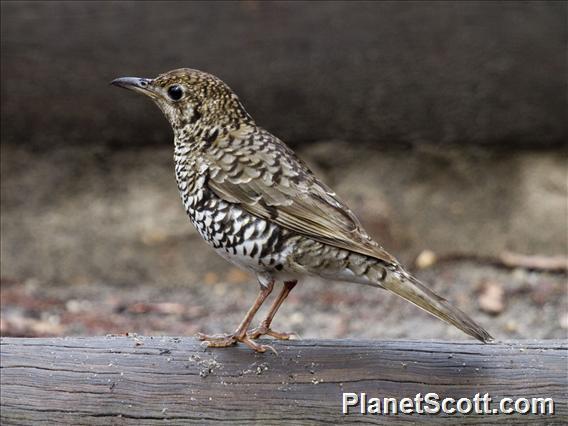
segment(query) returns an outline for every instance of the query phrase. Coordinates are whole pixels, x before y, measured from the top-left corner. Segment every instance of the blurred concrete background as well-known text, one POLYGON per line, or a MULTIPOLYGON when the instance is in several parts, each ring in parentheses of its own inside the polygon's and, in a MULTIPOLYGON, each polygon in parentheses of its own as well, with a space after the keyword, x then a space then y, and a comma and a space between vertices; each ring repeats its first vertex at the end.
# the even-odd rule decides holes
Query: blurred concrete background
POLYGON ((10 125, 2 126, 2 140, 42 144, 115 143, 135 146, 166 143, 170 131, 150 105, 105 87, 109 80, 124 75, 154 76, 167 70, 184 66, 206 70, 221 77, 238 92, 256 120, 294 145, 317 140, 342 139, 388 147, 426 142, 493 145, 557 146, 566 140, 566 2, 420 2, 401 4, 394 2, 330 3, 276 2, 99 2, 3 2, 2 7, 2 119, 10 125))
MULTIPOLYGON (((352 206, 371 234, 409 266, 427 249, 438 257, 468 257, 468 261, 434 264, 421 272, 438 290, 477 318, 497 335, 528 337, 566 336, 566 275, 520 268, 512 271, 482 262, 508 251, 547 257, 568 255, 567 135, 567 7, 565 2, 238 2, 5 2, 1 3, 1 261, 4 334, 84 334, 125 331, 188 333, 198 329, 221 331, 232 328, 257 291, 252 279, 227 265, 202 243, 183 212, 173 177, 171 130, 157 109, 149 100, 107 86, 111 79, 124 75, 151 76, 186 65, 216 74, 233 87, 257 122, 285 140, 352 206)), ((339 284, 311 282, 296 291, 282 315, 307 337, 460 337, 448 328, 381 293, 339 284), (427 322, 427 330, 417 336, 416 326, 427 322), (366 330, 369 320, 378 325, 366 330)))

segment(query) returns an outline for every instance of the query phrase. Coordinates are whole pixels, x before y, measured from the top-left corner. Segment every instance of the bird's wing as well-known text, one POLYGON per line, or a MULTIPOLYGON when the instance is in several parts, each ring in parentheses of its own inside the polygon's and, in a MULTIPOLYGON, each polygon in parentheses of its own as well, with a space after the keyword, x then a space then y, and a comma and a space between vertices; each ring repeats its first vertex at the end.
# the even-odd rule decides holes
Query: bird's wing
POLYGON ((238 131, 220 138, 213 142, 206 152, 205 157, 209 171, 208 187, 226 201, 239 204, 250 213, 288 229, 307 236, 321 242, 380 259, 390 263, 397 261, 369 237, 354 214, 337 196, 331 189, 317 179, 305 164, 282 142, 266 131, 254 129, 256 131, 238 131))

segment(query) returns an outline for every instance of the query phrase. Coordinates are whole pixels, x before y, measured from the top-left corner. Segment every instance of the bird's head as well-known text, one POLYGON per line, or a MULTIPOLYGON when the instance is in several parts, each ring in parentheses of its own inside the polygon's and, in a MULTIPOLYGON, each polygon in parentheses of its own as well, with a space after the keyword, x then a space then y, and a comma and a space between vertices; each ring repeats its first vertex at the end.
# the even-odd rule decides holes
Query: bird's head
POLYGON ((139 92, 150 97, 160 108, 170 123, 175 132, 182 130, 206 130, 215 127, 223 127, 252 122, 252 118, 248 114, 235 94, 225 83, 213 75, 193 69, 183 68, 164 73, 155 78, 124 77, 113 80, 111 84, 139 92))

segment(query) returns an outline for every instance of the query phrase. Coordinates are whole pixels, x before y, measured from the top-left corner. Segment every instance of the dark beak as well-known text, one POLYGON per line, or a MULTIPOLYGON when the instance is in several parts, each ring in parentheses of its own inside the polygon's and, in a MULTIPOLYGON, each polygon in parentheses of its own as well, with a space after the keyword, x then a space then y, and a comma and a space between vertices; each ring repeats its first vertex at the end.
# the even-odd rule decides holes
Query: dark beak
POLYGON ((152 79, 133 77, 122 77, 116 79, 111 82, 111 84, 116 86, 132 90, 144 92, 147 94, 150 91, 152 79))

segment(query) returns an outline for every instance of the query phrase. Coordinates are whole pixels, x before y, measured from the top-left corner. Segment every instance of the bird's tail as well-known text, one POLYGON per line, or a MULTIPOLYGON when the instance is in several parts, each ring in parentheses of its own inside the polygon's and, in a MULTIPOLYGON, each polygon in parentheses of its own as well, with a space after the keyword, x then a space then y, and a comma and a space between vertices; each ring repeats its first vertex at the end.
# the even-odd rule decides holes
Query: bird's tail
POLYGON ((398 267, 397 270, 388 272, 386 279, 381 284, 384 288, 393 292, 424 310, 444 321, 453 325, 469 335, 485 343, 493 341, 493 337, 484 329, 470 318, 464 313, 450 304, 446 300, 435 293, 410 274, 398 267))

